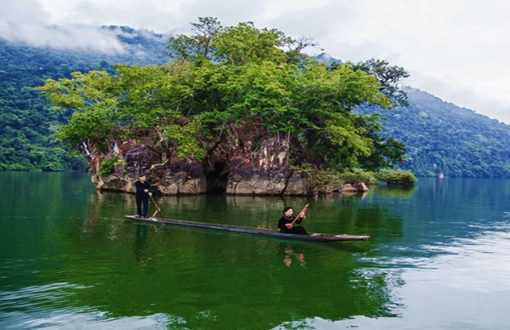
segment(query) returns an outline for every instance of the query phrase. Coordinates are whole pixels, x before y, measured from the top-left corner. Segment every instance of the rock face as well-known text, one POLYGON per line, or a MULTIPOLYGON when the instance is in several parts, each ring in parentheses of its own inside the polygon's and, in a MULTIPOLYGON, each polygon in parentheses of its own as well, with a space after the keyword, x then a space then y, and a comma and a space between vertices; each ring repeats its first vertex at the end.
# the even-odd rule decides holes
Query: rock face
MULTIPOLYGON (((309 195, 342 191, 342 185, 330 185, 311 188, 306 176, 289 164, 289 142, 283 137, 275 137, 267 138, 265 130, 257 131, 257 125, 244 125, 244 132, 231 124, 228 137, 210 149, 207 157, 202 163, 190 158, 178 160, 175 148, 155 146, 153 136, 140 141, 111 139, 107 151, 100 151, 84 143, 79 147, 89 162, 89 172, 96 189, 135 192, 134 184, 138 178, 139 173, 144 173, 153 186, 153 191, 168 195, 195 195, 209 192, 233 195, 309 195), (109 169, 105 164, 113 164, 109 169)), ((360 191, 368 190, 365 184, 351 188, 360 191)))
POLYGON ((209 160, 210 168, 221 169, 212 175, 213 171, 206 171, 210 180, 218 172, 224 173, 218 176, 218 190, 230 195, 308 195, 312 193, 309 189, 306 176, 295 169, 289 162, 289 141, 282 135, 275 137, 268 137, 265 126, 260 123, 253 122, 242 126, 242 128, 230 125, 229 138, 215 148, 212 152, 209 160))
POLYGON ((287 141, 273 138, 263 141, 257 151, 249 153, 249 158, 245 156, 247 154, 243 147, 239 145, 230 147, 230 158, 226 189, 226 194, 243 195, 304 195, 307 193, 306 186, 306 178, 289 167, 288 155, 289 153, 289 145, 287 141))
POLYGON ((88 153, 84 153, 89 161, 89 172, 93 183, 97 189, 130 192, 135 192, 134 184, 138 179, 139 173, 144 173, 153 186, 153 190, 163 194, 174 195, 185 194, 190 195, 207 193, 207 180, 201 163, 188 159, 180 161, 172 153, 168 159, 165 153, 157 149, 151 149, 143 144, 138 144, 133 141, 128 141, 111 141, 108 152, 101 152, 97 150, 88 153), (106 158, 118 160, 108 175, 101 175, 101 165, 106 158))
POLYGON ((368 192, 369 190, 369 189, 365 183, 361 182, 362 183, 349 184, 345 184, 341 189, 341 191, 348 192, 368 192))

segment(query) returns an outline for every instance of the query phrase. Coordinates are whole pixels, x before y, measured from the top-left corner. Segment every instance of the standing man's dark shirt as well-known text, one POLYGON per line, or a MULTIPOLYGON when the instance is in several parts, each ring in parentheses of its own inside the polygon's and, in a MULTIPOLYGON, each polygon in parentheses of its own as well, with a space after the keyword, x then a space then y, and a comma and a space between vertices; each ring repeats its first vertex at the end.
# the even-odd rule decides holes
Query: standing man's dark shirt
POLYGON ((148 216, 148 202, 149 198, 152 194, 152 188, 150 184, 146 179, 145 175, 140 175, 139 180, 135 182, 136 194, 137 213, 138 217, 144 217, 144 218, 148 216), (143 204, 143 209, 142 207, 143 204))

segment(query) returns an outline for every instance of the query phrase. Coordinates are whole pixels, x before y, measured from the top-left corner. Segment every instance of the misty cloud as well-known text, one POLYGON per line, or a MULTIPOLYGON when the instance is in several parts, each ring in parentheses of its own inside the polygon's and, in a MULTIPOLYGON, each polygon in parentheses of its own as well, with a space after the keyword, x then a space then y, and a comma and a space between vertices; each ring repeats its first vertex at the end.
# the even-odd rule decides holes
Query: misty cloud
POLYGON ((59 49, 80 50, 90 50, 108 53, 124 53, 125 51, 122 45, 116 37, 116 32, 103 29, 98 26, 90 26, 81 24, 53 25, 48 24, 50 15, 44 11, 37 1, 21 1, 3 0, 0 9, 0 37, 10 42, 20 42, 39 47, 50 47, 59 49))

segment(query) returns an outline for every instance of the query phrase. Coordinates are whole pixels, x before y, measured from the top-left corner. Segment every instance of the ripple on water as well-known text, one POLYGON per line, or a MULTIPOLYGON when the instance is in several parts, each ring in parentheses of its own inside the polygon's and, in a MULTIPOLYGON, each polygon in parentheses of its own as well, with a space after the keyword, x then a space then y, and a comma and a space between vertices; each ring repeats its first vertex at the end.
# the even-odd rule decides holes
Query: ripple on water
POLYGON ((165 329, 167 324, 179 324, 179 319, 163 314, 157 314, 145 317, 130 317, 116 318, 93 307, 71 307, 73 294, 78 290, 86 289, 89 287, 65 283, 54 283, 49 285, 31 286, 16 290, 0 292, 0 328, 4 330, 13 329, 27 329, 31 328, 46 329, 57 329, 68 328, 71 323, 73 328, 86 329, 165 329))
POLYGON ((108 316, 108 313, 97 311, 87 311, 76 309, 66 309, 50 313, 30 312, 20 312, 4 313, 0 319, 0 325, 3 330, 30 329, 64 329, 68 328, 88 330, 89 329, 123 329, 125 330, 138 329, 142 330, 147 329, 168 329, 168 324, 178 324, 183 322, 177 318, 174 318, 164 314, 157 314, 145 317, 140 317, 136 316, 132 317, 112 318, 108 316))

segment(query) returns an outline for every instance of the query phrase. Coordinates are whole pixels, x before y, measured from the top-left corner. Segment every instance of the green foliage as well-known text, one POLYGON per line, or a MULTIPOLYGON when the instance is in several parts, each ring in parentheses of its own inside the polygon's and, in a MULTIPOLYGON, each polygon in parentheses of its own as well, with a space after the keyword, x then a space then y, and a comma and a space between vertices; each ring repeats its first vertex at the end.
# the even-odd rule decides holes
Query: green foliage
POLYGON ((338 188, 342 186, 342 181, 340 177, 337 172, 333 169, 321 169, 317 168, 312 165, 307 163, 303 163, 299 168, 299 172, 306 175, 307 181, 307 185, 311 192, 322 191, 327 191, 331 192, 338 188))
POLYGON ((274 63, 284 63, 286 59, 285 52, 279 48, 291 40, 285 37, 284 33, 274 29, 269 30, 265 29, 260 30, 254 27, 253 22, 240 23, 235 27, 229 27, 223 28, 221 33, 213 40, 212 45, 216 50, 215 56, 218 60, 235 65, 243 65, 247 63, 260 63, 264 61, 270 61, 274 63))
MULTIPOLYGON (((410 76, 408 72, 404 68, 396 66, 389 66, 389 62, 382 60, 377 60, 373 58, 364 62, 360 62, 356 64, 352 64, 352 68, 355 70, 361 70, 376 77, 381 84, 380 91, 392 100, 392 102, 400 106, 407 106, 409 105, 406 92, 399 87, 399 81, 410 76)), ((333 67, 337 65, 333 63, 333 67)))
POLYGON ((102 71, 91 71, 87 74, 73 73, 72 79, 49 80, 38 90, 46 95, 53 105, 63 109, 71 109, 73 114, 67 125, 62 127, 57 137, 66 143, 75 144, 86 140, 100 149, 105 148, 110 136, 132 137, 136 138, 155 132, 164 139, 160 142, 176 147, 179 158, 192 157, 199 160, 205 159, 207 146, 214 142, 211 138, 218 131, 223 132, 233 124, 243 127, 243 123, 263 123, 270 137, 286 133, 292 143, 291 149, 299 156, 297 164, 309 162, 320 168, 344 168, 369 166, 377 168, 399 158, 404 150, 388 147, 378 135, 377 117, 362 117, 352 113, 353 108, 365 103, 377 105, 382 108, 391 108, 391 101, 379 90, 381 86, 376 77, 361 70, 354 70, 347 64, 328 71, 327 66, 304 56, 298 57, 295 53, 311 41, 296 41, 273 29, 257 29, 251 22, 241 23, 234 27, 221 27, 215 18, 201 18, 200 23, 192 24, 195 35, 170 37, 170 47, 178 61, 164 66, 135 66, 117 65, 115 75, 102 71), (282 47, 287 45, 293 54, 288 56, 282 47), (374 154, 386 162, 372 159, 374 154), (293 63, 300 57, 301 63, 293 63))
POLYGON ((199 17, 199 23, 191 23, 192 36, 180 35, 170 37, 168 48, 173 59, 186 61, 197 62, 204 60, 227 63, 237 65, 241 65, 251 62, 271 61, 277 63, 298 64, 309 57, 301 51, 307 47, 318 47, 317 43, 308 38, 292 39, 276 29, 257 29, 252 22, 242 22, 234 27, 224 27, 215 17, 199 17), (281 49, 288 48, 287 52, 281 49))
POLYGON ((104 176, 113 173, 114 169, 118 164, 119 166, 119 159, 116 157, 112 157, 108 158, 105 158, 101 163, 97 174, 100 175, 104 176))
POLYGON ((380 122, 378 113, 371 115, 362 115, 356 118, 357 126, 365 128, 365 135, 372 140, 372 145, 371 152, 366 156, 360 156, 361 160, 360 162, 366 171, 376 171, 381 168, 392 168, 405 161, 404 152, 405 154, 405 145, 401 143, 391 136, 383 137, 380 133, 383 128, 382 124, 380 122))
POLYGON ((360 169, 353 168, 352 170, 341 172, 339 175, 345 183, 351 183, 349 184, 363 182, 369 184, 373 184, 378 182, 378 180, 375 173, 370 171, 364 171, 360 169))
POLYGON ((384 169, 380 171, 380 172, 376 174, 376 178, 380 181, 386 182, 388 184, 407 185, 412 184, 418 181, 416 177, 409 171, 399 170, 392 170, 384 169))
POLYGON ((207 17, 199 17, 199 23, 191 23, 192 36, 185 35, 183 34, 175 36, 171 36, 169 39, 170 44, 166 47, 171 51, 170 56, 176 60, 195 61, 201 58, 213 59, 214 55, 214 50, 211 45, 212 41, 221 33, 221 25, 217 18, 207 17))
POLYGON ((165 131, 163 136, 168 141, 175 144, 176 146, 178 158, 181 160, 185 159, 186 157, 190 157, 199 161, 203 161, 206 156, 206 144, 204 144, 212 138, 207 135, 205 128, 199 117, 194 117, 189 120, 191 121, 183 125, 176 124, 161 128, 165 131))

